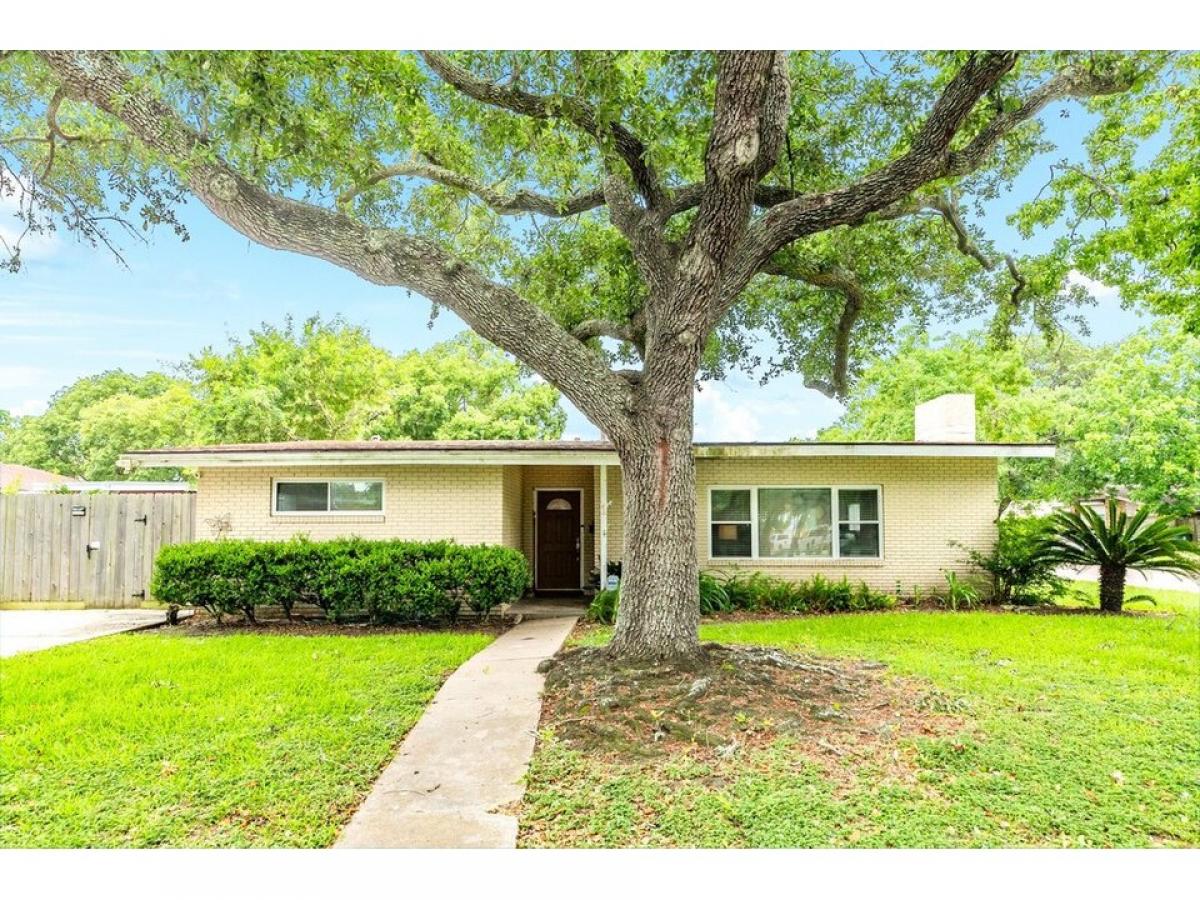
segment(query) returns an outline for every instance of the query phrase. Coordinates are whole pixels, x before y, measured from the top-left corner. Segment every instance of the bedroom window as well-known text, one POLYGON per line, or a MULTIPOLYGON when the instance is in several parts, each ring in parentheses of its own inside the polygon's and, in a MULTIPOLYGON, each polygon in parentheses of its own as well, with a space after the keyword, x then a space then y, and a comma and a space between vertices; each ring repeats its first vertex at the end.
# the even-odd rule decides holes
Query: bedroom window
POLYGON ((354 514, 383 512, 383 482, 379 480, 306 480, 279 480, 274 483, 274 513, 279 514, 354 514))
POLYGON ((798 559, 880 558, 882 545, 880 487, 796 486, 711 487, 709 495, 710 527, 710 558, 798 559))
POLYGON ((861 557, 876 558, 880 556, 880 515, 877 489, 843 488, 838 490, 838 543, 839 555, 843 557, 861 557))
POLYGON ((751 492, 747 489, 713 489, 710 494, 710 518, 712 557, 752 557, 752 531, 751 492))

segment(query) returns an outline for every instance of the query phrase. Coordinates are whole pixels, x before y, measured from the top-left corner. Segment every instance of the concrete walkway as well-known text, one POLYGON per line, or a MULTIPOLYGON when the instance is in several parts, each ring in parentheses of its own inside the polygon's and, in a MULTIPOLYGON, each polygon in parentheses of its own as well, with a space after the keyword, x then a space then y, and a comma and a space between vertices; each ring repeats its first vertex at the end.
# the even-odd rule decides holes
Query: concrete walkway
POLYGON ((576 622, 574 616, 521 622, 461 666, 447 680, 343 832, 336 846, 342 848, 515 848, 518 820, 501 809, 519 801, 524 791, 523 779, 532 754, 540 715, 544 676, 535 670, 539 662, 557 652, 576 622))
POLYGON ((165 622, 166 610, 122 609, 94 609, 90 610, 0 610, 0 657, 8 657, 20 653, 39 650, 107 635, 159 625, 165 622))

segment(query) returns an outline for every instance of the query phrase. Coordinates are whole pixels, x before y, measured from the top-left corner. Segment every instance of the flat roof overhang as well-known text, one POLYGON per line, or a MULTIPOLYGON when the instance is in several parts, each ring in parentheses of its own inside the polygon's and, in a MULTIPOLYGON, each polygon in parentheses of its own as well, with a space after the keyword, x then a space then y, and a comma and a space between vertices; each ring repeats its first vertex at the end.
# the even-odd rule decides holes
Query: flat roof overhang
MULTIPOLYGON (((235 445, 131 451, 118 458, 118 465, 127 470, 142 467, 218 468, 231 467, 429 465, 620 465, 616 451, 604 442, 483 442, 446 442, 439 445, 429 442, 312 442, 307 445, 235 445)), ((989 458, 1052 458, 1055 454, 1054 444, 898 442, 796 442, 792 443, 698 443, 693 446, 697 460, 720 459, 831 457, 989 458)))

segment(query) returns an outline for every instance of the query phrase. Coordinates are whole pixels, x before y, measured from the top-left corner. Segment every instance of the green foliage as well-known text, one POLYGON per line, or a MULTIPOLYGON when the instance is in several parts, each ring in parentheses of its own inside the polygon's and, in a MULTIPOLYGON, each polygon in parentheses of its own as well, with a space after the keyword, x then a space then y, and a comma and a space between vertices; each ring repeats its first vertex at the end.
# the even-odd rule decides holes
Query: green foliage
POLYGON ((323 634, 287 635, 220 630, 200 638, 188 629, 165 629, 93 640, 0 660, 0 678, 6 702, 0 703, 0 764, 5 786, 0 802, 0 846, 8 848, 330 847, 445 677, 492 640, 489 634, 466 631, 347 636, 323 634))
POLYGON ((1031 605, 1054 602, 1067 592, 1066 581, 1056 574, 1057 563, 1045 553, 1045 544, 1052 526, 1049 517, 1029 517, 1007 516, 998 521, 998 536, 995 544, 989 551, 969 550, 966 557, 968 563, 988 576, 991 583, 991 602, 1003 605, 1031 605))
POLYGON ((485 545, 463 546, 448 542, 371 541, 349 538, 323 542, 299 539, 283 542, 227 540, 164 546, 156 560, 151 594, 161 602, 204 608, 217 617, 239 611, 253 622, 256 607, 281 606, 289 616, 295 603, 316 604, 335 622, 364 616, 374 622, 397 622, 421 625, 454 620, 463 601, 481 615, 498 605, 518 600, 529 585, 528 565, 522 553, 511 548, 485 545))
MULTIPOLYGON (((6 460, 94 480, 125 478, 114 463, 127 450, 167 446, 316 439, 364 439, 377 435, 386 439, 558 438, 566 422, 557 391, 545 383, 531 384, 527 371, 495 348, 469 332, 425 350, 396 356, 371 343, 367 331, 337 319, 327 322, 313 317, 297 327, 289 320, 281 327, 264 324, 245 340, 233 339, 224 353, 208 347, 190 359, 179 377, 153 372, 139 377, 119 370, 86 377, 55 394, 45 414, 0 421, 0 451, 6 460)), ((161 480, 180 477, 176 470, 137 469, 130 478, 161 480)))
POLYGON ((1066 337, 1052 344, 1033 338, 998 348, 979 334, 937 342, 910 332, 895 356, 880 360, 867 369, 852 393, 843 419, 819 435, 824 440, 912 440, 912 408, 917 404, 947 392, 970 392, 976 395, 978 438, 987 441, 1052 441, 1060 446, 1055 460, 1006 460, 1001 462, 1001 496, 1006 500, 1073 500, 1122 488, 1133 499, 1182 516, 1200 508, 1200 336, 1185 333, 1176 321, 1163 318, 1118 344, 1091 349, 1066 337))
POLYGON ((606 625, 615 624, 619 601, 619 588, 601 590, 594 596, 587 610, 587 618, 591 621, 606 625))
MULTIPOLYGON (((708 616, 737 611, 794 613, 830 613, 893 609, 898 603, 894 596, 874 591, 863 582, 853 586, 845 577, 835 582, 817 573, 809 580, 792 580, 774 577, 760 571, 736 571, 723 575, 701 572, 699 578, 700 615, 708 616)), ((589 607, 588 617, 591 621, 608 625, 614 623, 619 602, 619 588, 598 592, 589 607)))
MULTIPOLYGON (((644 160, 667 186, 702 181, 715 93, 716 56, 695 51, 465 51, 451 56, 480 80, 547 98, 559 110, 576 101, 594 109, 600 137, 588 135, 561 116, 528 117, 474 101, 445 84, 416 53, 369 51, 129 51, 120 55, 144 89, 204 133, 204 148, 266 190, 328 204, 370 227, 390 227, 431 240, 527 297, 569 329, 585 319, 627 320, 648 294, 626 240, 602 208, 570 216, 515 216, 492 207, 464 185, 478 184, 507 197, 520 191, 561 199, 596 189, 616 156, 608 124, 620 123, 645 144, 644 160), (406 160, 434 163, 454 176, 441 182, 416 176, 380 177, 381 168, 406 160)), ((1006 133, 978 170, 927 188, 958 199, 964 210, 976 210, 1015 187, 1034 161, 1056 153, 1050 184, 1015 213, 1012 223, 1025 235, 1053 227, 1055 239, 1036 257, 1016 252, 1024 284, 1019 303, 1011 302, 1012 280, 999 260, 1013 248, 997 247, 969 220, 963 227, 987 265, 963 253, 953 231, 936 215, 884 215, 808 238, 780 254, 780 265, 809 277, 758 277, 706 347, 704 373, 714 378, 735 367, 766 375, 795 370, 810 379, 828 381, 845 297, 823 277, 836 268, 852 272, 866 300, 847 342, 851 378, 864 362, 891 349, 898 322, 951 321, 994 310, 998 334, 1026 321, 1047 331, 1087 294, 1072 270, 1121 288, 1129 300, 1196 316, 1196 136, 1193 118, 1200 58, 1195 53, 1053 51, 1021 53, 1011 73, 967 117, 956 147, 976 138, 998 111, 1018 108, 1032 88, 1075 66, 1118 81, 1137 75, 1133 91, 1088 100, 1082 149, 1055 146, 1043 114, 1006 133), (753 345, 764 330, 778 346, 769 356, 753 345)), ((57 108, 57 123, 76 140, 52 144, 43 139, 47 105, 60 85, 52 70, 34 54, 17 51, 0 60, 0 127, 19 138, 0 147, 8 179, 41 188, 30 215, 35 230, 57 226, 80 231, 95 244, 108 234, 109 212, 182 231, 174 215, 191 159, 163 159, 145 150, 116 120, 69 96, 57 108)), ((765 188, 817 193, 852 183, 905 152, 940 91, 965 60, 964 51, 871 53, 790 52, 791 99, 784 152, 763 180, 765 188)), ((682 235, 695 215, 686 209, 668 223, 668 238, 682 235)))
POLYGON ((890 609, 898 603, 894 596, 874 591, 863 582, 853 586, 844 575, 839 581, 833 581, 820 574, 814 575, 811 579, 795 581, 771 576, 761 571, 744 572, 736 571, 724 576, 724 586, 734 608, 762 612, 817 613, 848 612, 890 609))
POLYGON ((492 345, 469 332, 423 352, 414 351, 397 358, 381 391, 387 405, 384 412, 371 428, 383 438, 440 439, 552 439, 560 437, 566 421, 557 390, 545 383, 528 384, 528 371, 492 345))
POLYGON ((1114 498, 1106 502, 1106 515, 1102 516, 1090 507, 1079 505, 1070 510, 1061 510, 1050 517, 1050 532, 1045 549, 1046 556, 1061 565, 1109 565, 1140 569, 1153 569, 1184 575, 1195 573, 1200 567, 1200 547, 1192 541, 1190 528, 1173 524, 1168 518, 1152 518, 1150 509, 1143 507, 1130 516, 1114 498))
MULTIPOLYGON (((545 734, 534 754, 521 816, 520 846, 771 847, 1193 847, 1200 844, 1200 819, 1196 815, 1195 759, 1200 758, 1200 706, 1195 701, 1199 673, 1197 594, 1155 592, 1161 609, 1187 609, 1183 615, 1119 617, 943 612, 705 622, 702 640, 757 646, 829 658, 880 661, 914 693, 951 702, 963 727, 898 745, 906 777, 881 779, 877 762, 863 760, 837 725, 822 736, 844 754, 813 765, 803 749, 823 735, 807 734, 800 748, 794 740, 743 740, 728 758, 709 747, 657 759, 642 753, 596 754, 545 734)), ((778 709, 767 709, 748 724, 779 722, 778 709)), ((589 632, 590 643, 603 644, 607 630, 589 632)))
MULTIPOLYGON (((135 375, 119 369, 83 378, 53 394, 45 414, 18 418, 10 430, 6 460, 92 480, 108 480, 121 477, 114 464, 119 453, 142 446, 163 446, 184 442, 189 432, 188 422, 192 402, 184 382, 162 373, 135 375)), ((163 470, 140 470, 135 477, 156 480, 164 477, 163 470)))
POLYGON ((1189 527, 1175 525, 1169 518, 1152 518, 1150 509, 1143 507, 1130 516, 1114 498, 1106 502, 1106 514, 1102 516, 1092 508, 1081 505, 1055 513, 1050 520, 1050 530, 1044 545, 1045 557, 1060 565, 1100 567, 1100 607, 1109 611, 1120 611, 1124 600, 1124 581, 1126 569, 1152 569, 1183 575, 1200 573, 1200 545, 1194 543, 1189 527))
POLYGON ((707 572, 702 571, 699 575, 699 589, 698 593, 700 612, 701 616, 731 612, 735 608, 731 597, 725 586, 719 578, 707 572))
POLYGON ((945 603, 951 610, 956 611, 961 607, 965 609, 974 609, 980 602, 980 593, 978 589, 962 579, 952 570, 948 570, 944 572, 947 586, 944 596, 945 603))
POLYGON ((14 421, 12 415, 6 409, 0 409, 0 460, 8 460, 8 443, 10 439, 14 425, 14 421))
POLYGON ((1191 332, 1200 334, 1200 180, 1196 175, 1200 158, 1200 133, 1194 112, 1200 102, 1200 54, 1186 53, 1175 58, 1169 78, 1144 78, 1134 91, 1104 98, 1091 105, 1097 119, 1084 140, 1085 158, 1076 164, 1064 160, 1052 168, 1052 179, 1035 200, 1026 203, 1011 219, 1024 236, 1069 227, 1056 242, 1056 255, 1071 257, 1074 268, 1083 276, 1118 289, 1125 303, 1139 303, 1162 314, 1177 315, 1191 332))

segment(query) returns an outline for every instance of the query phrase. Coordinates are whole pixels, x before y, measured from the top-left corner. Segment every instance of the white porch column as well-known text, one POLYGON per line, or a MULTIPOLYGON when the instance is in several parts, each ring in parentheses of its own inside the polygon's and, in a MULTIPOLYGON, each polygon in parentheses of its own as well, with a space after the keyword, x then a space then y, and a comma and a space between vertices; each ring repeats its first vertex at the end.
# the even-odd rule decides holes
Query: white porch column
POLYGON ((599 562, 600 586, 603 590, 607 579, 608 547, 608 492, 607 465, 601 464, 599 468, 599 497, 597 501, 597 508, 599 512, 599 562))

